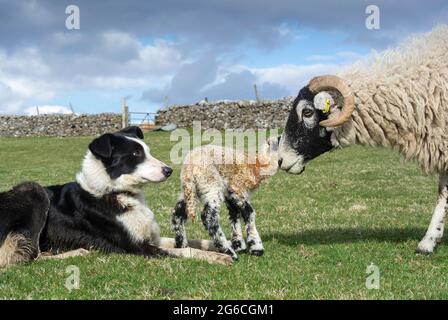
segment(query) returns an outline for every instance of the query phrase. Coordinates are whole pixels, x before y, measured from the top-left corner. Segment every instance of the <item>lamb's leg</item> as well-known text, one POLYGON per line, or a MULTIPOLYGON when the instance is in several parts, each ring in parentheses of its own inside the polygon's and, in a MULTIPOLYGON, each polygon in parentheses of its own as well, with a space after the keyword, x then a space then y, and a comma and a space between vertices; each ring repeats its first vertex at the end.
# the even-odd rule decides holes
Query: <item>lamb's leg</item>
POLYGON ((184 248, 189 247, 202 250, 211 251, 219 251, 213 246, 213 241, 207 240, 187 240, 186 230, 185 225, 188 216, 186 212, 186 205, 185 200, 181 199, 177 203, 173 212, 172 221, 172 228, 175 234, 175 239, 160 237, 161 244, 160 242, 161 247, 166 248, 184 248))
POLYGON ((244 240, 241 225, 241 212, 235 200, 230 196, 226 198, 226 205, 229 211, 230 224, 232 233, 231 238, 231 243, 233 248, 236 252, 245 251, 246 249, 246 244, 244 240))
POLYGON ((242 211, 242 216, 246 224, 247 240, 247 244, 249 248, 249 253, 253 255, 260 256, 264 254, 264 248, 260 237, 256 228, 255 221, 256 212, 248 201, 246 201, 242 204, 241 213, 242 211))
POLYGON ((172 228, 175 234, 175 248, 185 248, 188 246, 188 242, 185 227, 185 223, 187 219, 186 206, 186 202, 182 199, 177 202, 174 210, 172 218, 172 228))
POLYGON ((447 204, 448 198, 448 174, 441 174, 439 180, 439 197, 435 208, 433 214, 431 221, 425 236, 420 242, 417 248, 418 253, 428 254, 433 252, 438 242, 440 242, 443 235, 444 227, 444 220, 446 216, 448 208, 447 204))
POLYGON ((219 252, 224 253, 230 255, 232 259, 237 260, 237 255, 226 238, 226 237, 219 224, 219 213, 220 207, 217 201, 208 202, 210 201, 205 201, 204 209, 201 215, 201 218, 204 226, 212 238, 214 242, 214 246, 218 249, 219 252))

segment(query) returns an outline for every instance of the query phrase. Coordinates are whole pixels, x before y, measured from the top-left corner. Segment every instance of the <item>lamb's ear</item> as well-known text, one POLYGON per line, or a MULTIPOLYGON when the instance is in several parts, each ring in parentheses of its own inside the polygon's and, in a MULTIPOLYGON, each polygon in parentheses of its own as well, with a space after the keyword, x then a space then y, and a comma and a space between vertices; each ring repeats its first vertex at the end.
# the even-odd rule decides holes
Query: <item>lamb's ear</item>
POLYGON ((122 133, 135 137, 140 139, 144 139, 144 136, 142 130, 137 126, 129 126, 119 131, 122 133))
POLYGON ((111 134, 105 134, 93 140, 89 145, 89 149, 95 156, 99 158, 103 158, 107 159, 111 157, 113 148, 112 143, 113 135, 111 134))
POLYGON ((278 151, 279 143, 281 136, 276 136, 268 138, 266 142, 269 147, 270 150, 274 152, 278 151))

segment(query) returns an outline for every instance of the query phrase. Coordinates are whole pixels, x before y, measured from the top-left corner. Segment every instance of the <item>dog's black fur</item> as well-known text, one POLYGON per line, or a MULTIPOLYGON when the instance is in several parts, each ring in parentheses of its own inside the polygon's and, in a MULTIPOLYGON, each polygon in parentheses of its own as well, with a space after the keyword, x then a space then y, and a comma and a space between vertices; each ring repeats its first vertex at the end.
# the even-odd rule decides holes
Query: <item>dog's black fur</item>
POLYGON ((100 250, 109 253, 154 254, 152 250, 145 252, 146 249, 152 249, 151 245, 146 247, 133 241, 124 226, 116 220, 117 216, 125 214, 128 208, 122 207, 117 200, 117 194, 108 194, 101 198, 96 198, 83 189, 76 181, 65 185, 51 186, 46 188, 51 204, 46 225, 40 239, 40 246, 42 251, 49 251, 55 253, 63 252, 79 248, 100 250))
MULTIPOLYGON (((152 179, 143 177, 134 177, 140 184, 130 186, 128 191, 124 182, 117 190, 104 191, 100 194, 93 194, 83 188, 79 182, 75 182, 43 188, 35 183, 23 183, 8 192, 0 194, 0 266, 2 266, 2 252, 3 254, 3 266, 14 263, 31 261, 38 256, 39 250, 60 253, 81 248, 98 250, 109 253, 126 253, 150 256, 163 253, 160 249, 146 238, 138 239, 118 218, 136 209, 121 202, 119 197, 125 197, 135 202, 139 200, 141 186, 152 179), (16 256, 24 251, 30 252, 25 259, 17 260, 11 259, 11 246, 15 246, 16 256), (13 244, 6 242, 13 235, 21 235, 13 244)), ((138 166, 144 164, 149 169, 153 162, 162 173, 157 173, 157 182, 165 180, 173 170, 152 157, 152 163, 148 162, 149 153, 138 140, 143 138, 143 132, 137 127, 130 127, 116 133, 103 135, 89 143, 89 149, 93 163, 100 163, 112 182, 123 175, 131 176, 136 172, 145 172, 138 166)))
POLYGON ((0 267, 15 263, 28 262, 36 258, 39 253, 39 237, 46 223, 49 206, 49 200, 43 187, 36 183, 32 182, 25 182, 16 186, 11 190, 0 194, 0 267))

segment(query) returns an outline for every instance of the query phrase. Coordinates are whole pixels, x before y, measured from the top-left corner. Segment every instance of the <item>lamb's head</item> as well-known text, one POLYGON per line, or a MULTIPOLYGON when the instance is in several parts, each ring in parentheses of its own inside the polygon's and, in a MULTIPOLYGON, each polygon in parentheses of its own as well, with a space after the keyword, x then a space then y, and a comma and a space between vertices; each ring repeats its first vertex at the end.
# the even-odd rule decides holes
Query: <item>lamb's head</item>
POLYGON ((260 164, 260 176, 267 177, 274 175, 278 169, 278 151, 280 136, 275 136, 277 137, 272 137, 268 138, 261 148, 258 154, 258 160, 260 164))
POLYGON ((332 150, 331 135, 334 128, 343 124, 349 120, 354 108, 354 97, 350 89, 339 77, 333 76, 320 76, 312 79, 308 85, 301 89, 297 97, 294 101, 283 133, 280 140, 279 153, 279 166, 288 173, 299 174, 303 172, 307 162, 323 153, 332 150))

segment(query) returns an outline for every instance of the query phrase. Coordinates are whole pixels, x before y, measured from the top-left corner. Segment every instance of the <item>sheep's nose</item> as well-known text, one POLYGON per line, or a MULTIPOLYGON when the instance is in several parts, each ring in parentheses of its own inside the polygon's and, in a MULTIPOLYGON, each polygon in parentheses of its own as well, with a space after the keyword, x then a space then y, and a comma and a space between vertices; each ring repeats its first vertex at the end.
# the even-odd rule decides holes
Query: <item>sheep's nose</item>
POLYGON ((173 170, 173 169, 167 166, 166 166, 162 168, 162 171, 165 176, 168 177, 172 174, 173 170))
POLYGON ((278 162, 278 166, 281 167, 282 165, 283 159, 279 159, 278 162))

